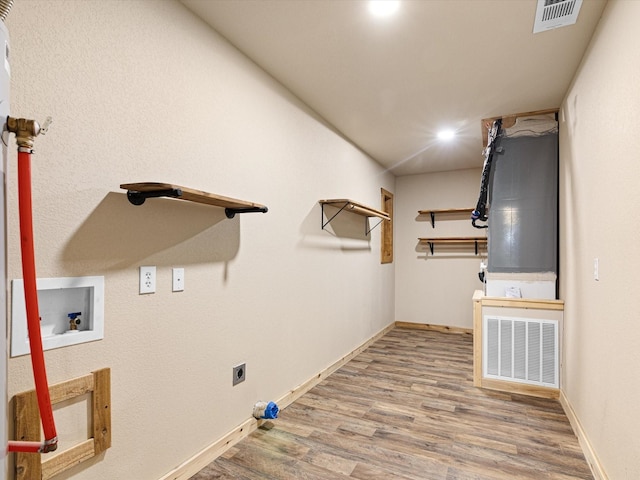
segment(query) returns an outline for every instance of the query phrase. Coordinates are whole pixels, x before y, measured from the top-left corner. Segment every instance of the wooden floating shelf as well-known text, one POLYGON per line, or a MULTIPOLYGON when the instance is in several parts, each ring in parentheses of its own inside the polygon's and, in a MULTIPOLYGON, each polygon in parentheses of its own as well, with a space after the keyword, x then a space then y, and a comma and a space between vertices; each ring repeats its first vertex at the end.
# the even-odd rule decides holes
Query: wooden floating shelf
POLYGON ((437 244, 461 245, 466 244, 475 244, 475 254, 478 255, 478 245, 487 244, 487 237, 437 237, 435 238, 418 238, 419 242, 428 244, 431 254, 434 254, 434 245, 437 244))
POLYGON ((391 219, 388 213, 362 204, 349 199, 326 199, 318 201, 322 207, 322 229, 324 229, 337 215, 343 211, 346 211, 367 217, 376 217, 382 220, 371 229, 365 229, 367 235, 383 221, 390 221, 391 219), (330 219, 324 222, 324 210, 325 204, 340 209, 330 219))
POLYGON ((120 188, 127 190, 127 197, 131 204, 138 205, 142 205, 147 198, 167 197, 224 208, 227 218, 233 218, 236 213, 261 212, 265 213, 269 210, 266 206, 255 203, 223 196, 173 184, 152 182, 143 182, 141 183, 135 183, 121 184, 120 188))
POLYGON ((419 210, 418 213, 420 215, 430 215, 432 227, 436 228, 435 227, 435 218, 436 214, 469 214, 469 215, 473 212, 474 208, 452 208, 448 209, 441 209, 419 210))

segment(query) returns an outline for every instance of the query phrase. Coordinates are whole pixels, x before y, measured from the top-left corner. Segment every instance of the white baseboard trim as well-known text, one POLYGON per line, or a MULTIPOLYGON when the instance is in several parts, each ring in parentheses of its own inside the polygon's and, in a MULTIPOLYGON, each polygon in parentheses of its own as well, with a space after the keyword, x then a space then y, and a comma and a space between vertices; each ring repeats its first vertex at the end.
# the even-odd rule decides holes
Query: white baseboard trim
MULTIPOLYGON (((217 458, 234 445, 256 430, 264 422, 251 417, 218 440, 205 448, 164 476, 158 480, 187 480, 217 458)), ((291 390, 275 402, 283 409, 341 367, 395 327, 395 323, 391 323, 364 343, 310 379, 291 390)))
POLYGON ((561 388, 560 393, 559 400, 572 427, 578 439, 580 445, 585 456, 586 460, 589 465, 595 480, 608 480, 608 478, 579 420, 567 398, 563 390, 561 388))

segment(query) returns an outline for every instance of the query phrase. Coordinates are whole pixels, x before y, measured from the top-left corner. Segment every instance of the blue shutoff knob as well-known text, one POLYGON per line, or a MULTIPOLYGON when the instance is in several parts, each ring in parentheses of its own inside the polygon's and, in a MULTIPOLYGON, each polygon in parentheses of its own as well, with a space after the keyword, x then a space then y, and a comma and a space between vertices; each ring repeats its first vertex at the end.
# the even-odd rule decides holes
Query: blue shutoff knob
POLYGON ((81 315, 81 312, 71 312, 73 313, 68 313, 67 315, 69 319, 69 329, 73 331, 73 330, 77 330, 77 326, 81 324, 81 319, 77 318, 77 317, 81 315))

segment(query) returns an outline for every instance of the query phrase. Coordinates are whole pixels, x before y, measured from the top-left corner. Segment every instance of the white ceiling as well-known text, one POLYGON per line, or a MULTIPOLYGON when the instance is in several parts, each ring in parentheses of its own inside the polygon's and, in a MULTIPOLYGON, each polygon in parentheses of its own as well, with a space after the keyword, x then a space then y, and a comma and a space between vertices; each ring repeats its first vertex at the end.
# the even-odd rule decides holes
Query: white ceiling
POLYGON ((366 0, 181 0, 185 5, 318 113, 352 142, 395 174, 399 175, 482 167, 481 119, 485 118, 559 107, 601 15, 607 0, 584 0, 577 24, 536 34, 532 33, 537 0, 403 0, 397 13, 388 19, 370 16, 366 0), (457 131, 456 139, 448 143, 438 140, 435 134, 444 127, 457 131))

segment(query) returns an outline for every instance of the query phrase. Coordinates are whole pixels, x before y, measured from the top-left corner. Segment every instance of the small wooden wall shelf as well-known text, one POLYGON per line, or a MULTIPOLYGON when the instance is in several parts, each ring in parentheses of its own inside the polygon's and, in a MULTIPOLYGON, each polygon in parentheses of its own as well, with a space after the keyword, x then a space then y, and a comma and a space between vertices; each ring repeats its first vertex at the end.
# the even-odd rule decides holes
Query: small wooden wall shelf
POLYGON ((478 255, 478 245, 487 245, 487 237, 437 237, 435 238, 418 238, 419 242, 428 244, 430 252, 433 256, 434 252, 434 245, 437 244, 461 245, 466 244, 475 244, 475 254, 478 255))
POLYGON ((227 217, 232 218, 238 213, 259 212, 266 213, 269 209, 264 205, 236 199, 172 184, 151 182, 143 182, 141 183, 135 183, 121 184, 120 188, 127 190, 127 199, 134 205, 142 205, 147 198, 168 197, 224 208, 227 217))
POLYGON ((462 214, 469 214, 469 215, 473 212, 474 208, 452 208, 450 209, 441 209, 419 210, 418 213, 420 215, 430 215, 432 227, 435 228, 435 218, 436 214, 455 214, 453 215, 462 214))
POLYGON ((366 233, 367 235, 376 227, 384 221, 390 221, 391 219, 388 213, 376 209, 362 204, 349 199, 326 199, 318 201, 320 202, 322 209, 322 229, 324 229, 337 215, 343 211, 351 212, 366 217, 376 217, 381 219, 380 222, 370 229, 366 229, 366 233), (325 222, 324 221, 324 209, 325 205, 329 205, 339 209, 334 215, 325 222))

